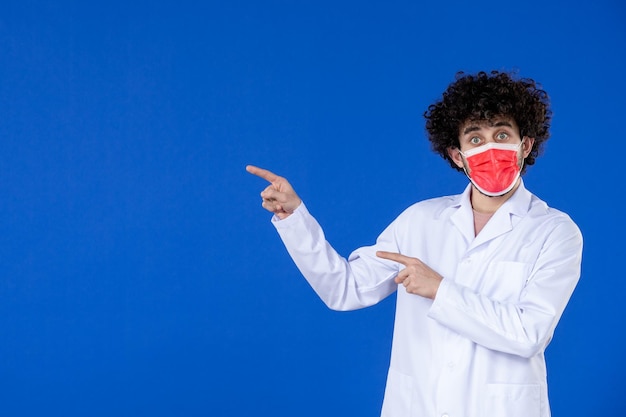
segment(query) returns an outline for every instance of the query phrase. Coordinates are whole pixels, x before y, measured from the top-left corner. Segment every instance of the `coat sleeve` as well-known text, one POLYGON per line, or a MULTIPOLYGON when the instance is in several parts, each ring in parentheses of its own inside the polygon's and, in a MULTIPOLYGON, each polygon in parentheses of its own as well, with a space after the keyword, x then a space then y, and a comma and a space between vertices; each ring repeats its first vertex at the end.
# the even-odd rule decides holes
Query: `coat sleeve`
POLYGON ((376 250, 398 251, 394 236, 394 225, 390 225, 379 237, 375 245, 361 248, 353 252, 347 259, 339 255, 326 240, 322 228, 307 210, 303 202, 300 207, 291 215, 284 220, 272 219, 274 224, 288 252, 300 271, 317 294, 330 309, 347 311, 374 305, 395 291, 397 287, 393 279, 398 273, 397 267, 376 257, 376 250))
POLYGON ((548 236, 518 301, 514 302, 504 302, 496 301, 449 280, 443 280, 429 313, 429 317, 460 334, 487 348, 528 358, 542 352, 550 341, 556 326, 579 280, 582 255, 582 236, 577 226, 570 219, 558 223, 548 236))

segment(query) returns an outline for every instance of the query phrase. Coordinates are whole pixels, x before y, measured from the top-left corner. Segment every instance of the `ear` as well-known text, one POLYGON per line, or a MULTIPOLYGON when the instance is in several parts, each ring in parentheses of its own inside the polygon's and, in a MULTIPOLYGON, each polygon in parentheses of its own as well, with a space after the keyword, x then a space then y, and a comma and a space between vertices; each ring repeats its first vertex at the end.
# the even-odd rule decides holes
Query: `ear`
POLYGON ((447 150, 448 155, 453 162, 460 168, 463 169, 464 166, 461 154, 459 149, 455 147, 448 147, 447 150))
POLYGON ((525 158, 529 155, 533 148, 535 139, 530 137, 525 137, 522 147, 523 154, 523 158, 525 158))

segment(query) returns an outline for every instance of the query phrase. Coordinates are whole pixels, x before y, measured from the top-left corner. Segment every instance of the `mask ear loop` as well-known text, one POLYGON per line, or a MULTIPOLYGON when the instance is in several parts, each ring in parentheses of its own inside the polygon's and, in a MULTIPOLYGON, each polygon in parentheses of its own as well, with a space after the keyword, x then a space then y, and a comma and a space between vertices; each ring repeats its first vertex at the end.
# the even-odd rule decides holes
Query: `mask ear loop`
POLYGON ((520 150, 522 150, 522 153, 520 165, 520 174, 524 166, 525 161, 525 157, 523 155, 523 146, 524 142, 527 137, 525 136, 523 136, 519 146, 520 146, 520 150))
POLYGON ((457 149, 459 153, 462 157, 463 170, 469 180, 471 181, 471 178, 469 174, 466 156, 465 155, 460 149, 461 148, 457 148, 457 149))

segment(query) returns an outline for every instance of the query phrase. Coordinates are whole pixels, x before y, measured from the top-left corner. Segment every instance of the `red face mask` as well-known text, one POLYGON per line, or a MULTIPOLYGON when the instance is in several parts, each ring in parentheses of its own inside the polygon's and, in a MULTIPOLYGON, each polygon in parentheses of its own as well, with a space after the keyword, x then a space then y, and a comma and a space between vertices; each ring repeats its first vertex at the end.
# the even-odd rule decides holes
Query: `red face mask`
POLYGON ((520 175, 521 165, 519 162, 519 151, 521 143, 517 145, 509 144, 490 143, 478 147, 461 153, 465 158, 466 163, 464 166, 466 174, 474 186, 483 194, 494 197, 504 195, 512 189, 520 175))

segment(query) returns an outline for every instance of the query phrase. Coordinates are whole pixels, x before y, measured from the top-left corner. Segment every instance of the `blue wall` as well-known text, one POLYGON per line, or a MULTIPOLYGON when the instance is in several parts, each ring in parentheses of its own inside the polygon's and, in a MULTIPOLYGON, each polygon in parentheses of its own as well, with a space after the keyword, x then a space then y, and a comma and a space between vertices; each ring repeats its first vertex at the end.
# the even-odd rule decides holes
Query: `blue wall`
POLYGON ((371 242, 407 205, 425 198, 461 192, 467 180, 430 151, 423 130, 423 112, 460 70, 512 69, 541 82, 553 99, 554 123, 545 154, 525 177, 527 187, 555 207, 569 213, 583 231, 585 242, 582 278, 547 351, 551 399, 554 416, 625 415, 624 348, 624 221, 623 191, 626 8, 619 2, 466 2, 362 1, 76 2, 27 0, 0 4, 0 404, 1 416, 362 416, 379 415, 392 336, 394 297, 366 310, 346 313, 330 312, 307 285, 284 250, 257 195, 266 184, 244 172, 246 163, 261 165, 289 178, 342 255, 371 242))

